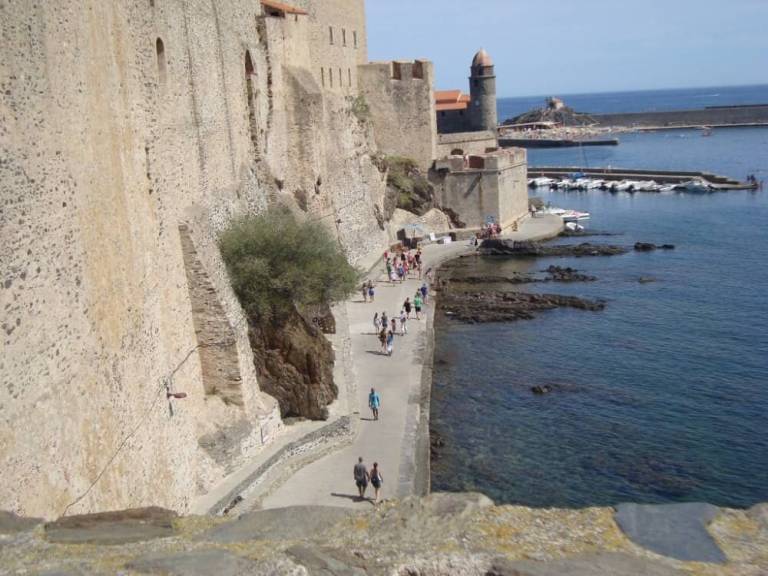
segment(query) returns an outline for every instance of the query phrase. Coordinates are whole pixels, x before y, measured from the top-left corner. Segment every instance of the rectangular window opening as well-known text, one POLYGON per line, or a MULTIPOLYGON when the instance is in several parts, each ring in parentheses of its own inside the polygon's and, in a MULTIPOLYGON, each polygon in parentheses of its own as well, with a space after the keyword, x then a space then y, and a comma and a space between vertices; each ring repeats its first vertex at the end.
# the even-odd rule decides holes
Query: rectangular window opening
POLYGON ((321 83, 322 87, 325 87, 325 72, 323 67, 321 67, 321 83))
POLYGON ((333 31, 333 27, 331 26, 329 26, 329 37, 330 45, 332 45, 334 44, 333 31))
POLYGON ((353 36, 354 48, 357 48, 358 46, 357 32, 355 31, 353 31, 353 36))
POLYGON ((351 68, 348 68, 348 84, 351 88, 352 84, 352 79, 351 72, 351 68))
POLYGON ((342 44, 345 48, 347 44, 346 41, 346 30, 344 29, 342 29, 342 44))

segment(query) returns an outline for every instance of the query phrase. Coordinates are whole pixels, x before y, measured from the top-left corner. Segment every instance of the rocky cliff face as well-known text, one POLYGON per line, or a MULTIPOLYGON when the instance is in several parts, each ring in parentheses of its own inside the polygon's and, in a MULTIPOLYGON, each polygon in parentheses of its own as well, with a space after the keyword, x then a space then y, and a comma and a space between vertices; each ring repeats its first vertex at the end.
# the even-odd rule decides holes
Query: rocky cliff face
POLYGON ((327 407, 337 396, 338 391, 333 379, 334 352, 331 345, 318 328, 312 325, 295 310, 288 317, 272 322, 251 322, 249 333, 256 368, 261 389, 278 400, 282 417, 303 417, 313 419, 328 419, 327 407))
POLYGON ((358 509, 307 506, 250 512, 236 519, 205 517, 178 517, 171 511, 155 508, 65 518, 46 525, 0 512, 0 565, 7 574, 49 573, 82 574, 250 575, 265 574, 372 576, 609 576, 758 575, 768 572, 768 505, 762 504, 745 511, 691 504, 643 507, 644 511, 606 508, 574 510, 497 506, 480 494, 433 494, 427 497, 385 502, 374 508, 369 502, 357 503, 358 509))

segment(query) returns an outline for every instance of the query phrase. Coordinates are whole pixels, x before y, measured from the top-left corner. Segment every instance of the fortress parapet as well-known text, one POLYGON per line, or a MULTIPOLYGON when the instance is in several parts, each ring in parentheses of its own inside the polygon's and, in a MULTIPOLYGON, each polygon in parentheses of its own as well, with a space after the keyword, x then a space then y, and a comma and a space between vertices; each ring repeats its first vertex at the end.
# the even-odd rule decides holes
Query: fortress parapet
POLYGON ((441 206, 451 209, 460 215, 467 228, 479 228, 489 223, 500 223, 503 229, 511 226, 528 214, 527 172, 527 158, 525 149, 510 148, 496 150, 482 154, 448 156, 435 162, 432 177, 437 189, 441 206))
POLYGON ((413 159, 425 170, 429 167, 436 155, 437 133, 433 88, 434 70, 432 62, 424 60, 375 62, 359 66, 358 71, 360 96, 365 100, 373 124, 376 142, 381 151, 389 155, 407 156, 413 159))

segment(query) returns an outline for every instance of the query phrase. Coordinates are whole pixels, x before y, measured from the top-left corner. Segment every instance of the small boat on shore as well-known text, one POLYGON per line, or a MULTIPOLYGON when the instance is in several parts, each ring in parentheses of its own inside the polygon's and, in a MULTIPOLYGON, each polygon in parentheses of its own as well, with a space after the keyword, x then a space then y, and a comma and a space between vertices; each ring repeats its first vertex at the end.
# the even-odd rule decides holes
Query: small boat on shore
POLYGON ((576 222, 582 220, 586 220, 591 218, 590 213, 573 210, 565 210, 561 215, 563 221, 567 223, 576 222))

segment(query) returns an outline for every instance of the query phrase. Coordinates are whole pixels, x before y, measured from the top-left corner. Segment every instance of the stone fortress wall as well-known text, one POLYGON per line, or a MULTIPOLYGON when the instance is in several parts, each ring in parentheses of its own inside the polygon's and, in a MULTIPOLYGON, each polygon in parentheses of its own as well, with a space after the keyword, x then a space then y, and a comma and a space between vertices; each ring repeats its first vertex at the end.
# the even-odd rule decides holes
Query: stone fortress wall
POLYGON ((477 155, 459 156, 452 156, 436 161, 431 178, 436 187, 440 205, 449 206, 460 215, 467 228, 480 228, 489 223, 497 223, 506 228, 513 225, 528 213, 527 174, 527 162, 525 149, 510 148, 477 155))
POLYGON ((436 144, 437 132, 433 87, 434 79, 434 70, 432 62, 418 60, 410 62, 377 62, 359 66, 360 92, 368 106, 378 149, 386 154, 404 156, 414 159, 423 170, 428 170, 437 154, 436 144))
MULTIPOLYGON (((50 517, 65 513, 154 504, 185 511, 191 499, 207 490, 273 438, 281 426, 276 401, 259 390, 244 321, 216 246, 217 233, 234 217, 282 199, 329 225, 354 263, 366 259, 387 242, 380 215, 385 179, 371 160, 371 129, 355 117, 345 93, 324 89, 317 79, 323 54, 314 43, 322 24, 300 14, 280 19, 262 14, 260 3, 249 0, 136 0, 120 3, 88 1, 1 3, 0 128, 0 422, 1 508, 50 517), (167 393, 186 393, 186 398, 166 398, 167 393)), ((347 67, 366 56, 362 0, 306 2, 303 6, 336 8, 357 32, 359 48, 347 67)))

